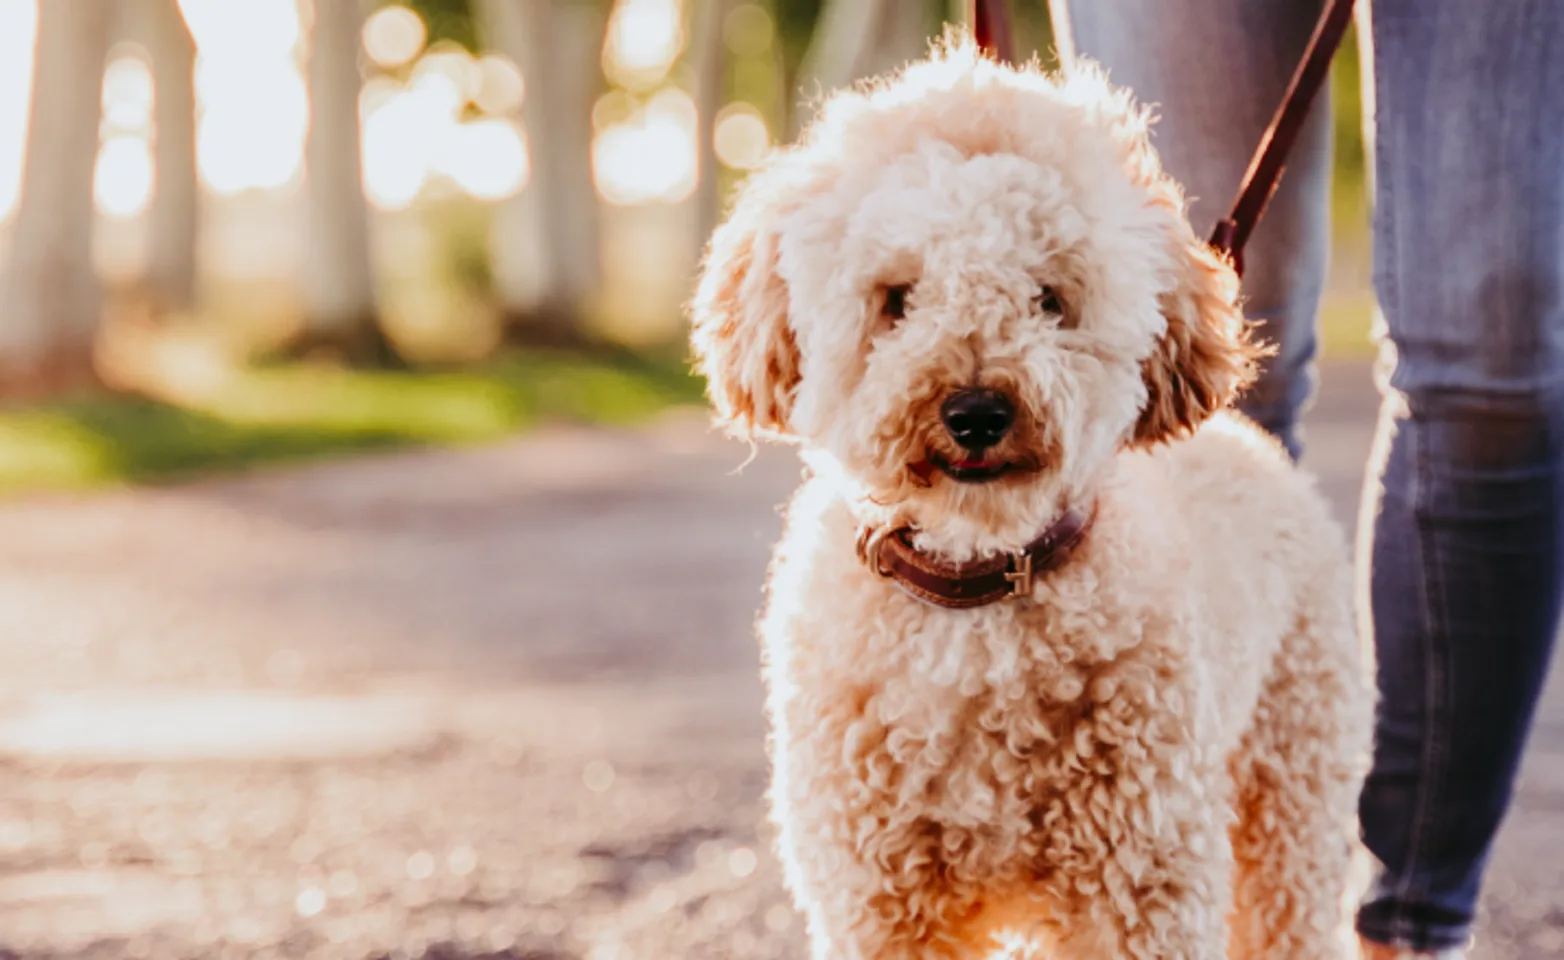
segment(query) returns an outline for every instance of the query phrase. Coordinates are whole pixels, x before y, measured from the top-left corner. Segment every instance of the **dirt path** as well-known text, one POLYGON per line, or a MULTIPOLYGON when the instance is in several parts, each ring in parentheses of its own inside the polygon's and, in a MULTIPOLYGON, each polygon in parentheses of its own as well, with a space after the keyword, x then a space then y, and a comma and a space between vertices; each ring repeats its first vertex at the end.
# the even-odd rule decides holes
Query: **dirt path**
MULTIPOLYGON (((506 957, 536 960, 686 960, 803 957, 799 923, 780 894, 776 867, 759 832, 765 767, 751 620, 781 504, 799 472, 786 452, 767 451, 735 477, 746 451, 709 436, 696 418, 676 417, 642 432, 551 431, 488 450, 401 455, 162 490, 28 501, 0 508, 0 950, 0 957, 506 957)), ((1558 957, 1564 941, 1564 689, 1547 702, 1527 778, 1495 864, 1482 960, 1558 957)), ((1333 370, 1311 434, 1314 463, 1344 517, 1352 514, 1372 405, 1361 370, 1333 370)))

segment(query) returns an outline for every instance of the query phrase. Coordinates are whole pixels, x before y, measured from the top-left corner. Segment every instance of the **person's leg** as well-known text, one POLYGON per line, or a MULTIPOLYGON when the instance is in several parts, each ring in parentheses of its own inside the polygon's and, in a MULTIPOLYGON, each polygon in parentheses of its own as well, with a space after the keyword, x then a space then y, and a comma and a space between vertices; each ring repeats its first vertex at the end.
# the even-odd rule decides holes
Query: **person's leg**
POLYGON ((1505 812, 1559 621, 1564 491, 1564 136, 1557 111, 1564 100, 1564 7, 1551 0, 1375 0, 1372 8, 1375 99, 1375 282, 1389 333, 1384 359, 1393 362, 1381 415, 1378 488, 1370 487, 1364 522, 1372 527, 1366 578, 1377 646, 1382 697, 1373 769, 1359 805, 1365 842, 1384 867, 1357 920, 1367 939, 1426 951, 1463 943, 1469 934, 1489 846, 1505 812))
MULTIPOLYGON (((1260 138, 1280 103, 1319 16, 1321 0, 1051 0, 1062 53, 1082 55, 1105 66, 1113 82, 1131 88, 1142 103, 1156 104, 1160 118, 1152 136, 1167 170, 1184 185, 1195 230, 1203 236, 1227 213, 1260 138)), ((1331 128, 1328 98, 1322 95, 1316 102, 1278 190, 1245 251, 1244 312, 1279 350, 1267 363, 1257 384, 1240 399, 1240 408, 1284 442, 1295 458, 1302 452, 1298 421, 1312 391, 1316 317, 1328 262, 1331 128)))

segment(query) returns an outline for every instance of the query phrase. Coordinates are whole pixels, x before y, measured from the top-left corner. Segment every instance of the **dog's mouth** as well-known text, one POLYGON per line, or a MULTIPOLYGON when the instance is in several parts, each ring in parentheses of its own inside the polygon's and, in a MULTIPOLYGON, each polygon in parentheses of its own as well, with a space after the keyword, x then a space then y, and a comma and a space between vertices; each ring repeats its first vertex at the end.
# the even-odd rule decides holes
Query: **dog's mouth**
POLYGON ((982 457, 967 457, 960 459, 948 459, 930 450, 927 463, 957 482, 978 484, 992 481, 1011 472, 1017 468, 1017 464, 1009 460, 993 459, 982 457))

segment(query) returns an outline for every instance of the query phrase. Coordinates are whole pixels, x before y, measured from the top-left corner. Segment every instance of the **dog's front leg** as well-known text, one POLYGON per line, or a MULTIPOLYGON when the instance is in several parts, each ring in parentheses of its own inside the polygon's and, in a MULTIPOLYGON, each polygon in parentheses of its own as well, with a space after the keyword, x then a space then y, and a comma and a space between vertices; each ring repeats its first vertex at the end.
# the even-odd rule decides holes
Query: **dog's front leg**
POLYGON ((941 831, 933 824, 914 818, 899 818, 889 805, 873 811, 826 802, 805 810, 794 807, 784 822, 781 845, 794 894, 808 922, 812 960, 976 960, 977 955, 957 936, 975 909, 975 893, 952 881, 941 861, 941 831))
POLYGON ((1066 955, 1119 960, 1224 960, 1228 954, 1228 916, 1232 901, 1234 859, 1229 833, 1231 787, 1223 764, 1207 750, 1185 706, 1192 698, 1179 687, 1127 682, 1101 685, 1093 693, 1097 702, 1062 754, 1051 759, 1051 775, 1059 787, 1040 813, 1043 872, 1067 912, 1066 955))
MULTIPOLYGON (((1228 956, 1228 923, 1233 858, 1227 834, 1212 808, 1206 817, 1165 820, 1150 832, 1099 836, 1095 854, 1076 861, 1078 866, 1057 876, 1075 906, 1066 926, 1071 930, 1067 955, 1122 960, 1222 960, 1228 956)), ((1131 823, 1154 825, 1159 815, 1146 806, 1136 810, 1121 809, 1131 823)))
POLYGON ((813 960, 968 960, 980 956, 962 945, 957 935, 970 920, 979 896, 965 869, 951 869, 967 844, 930 817, 922 805, 907 801, 902 791, 908 761, 919 753, 918 742, 891 737, 855 697, 841 696, 828 701, 834 709, 812 709, 805 718, 778 712, 773 747, 772 815, 779 829, 778 846, 789 888, 807 923, 813 960))

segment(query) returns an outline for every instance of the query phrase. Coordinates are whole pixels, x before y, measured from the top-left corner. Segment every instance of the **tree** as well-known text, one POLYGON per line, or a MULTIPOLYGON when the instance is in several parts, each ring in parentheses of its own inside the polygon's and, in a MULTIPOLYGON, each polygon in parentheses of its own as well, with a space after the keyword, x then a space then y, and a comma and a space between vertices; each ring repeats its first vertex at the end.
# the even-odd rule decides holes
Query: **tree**
POLYGON ((156 316, 189 311, 195 300, 200 193, 197 169, 194 74, 196 47, 176 0, 136 0, 132 13, 134 34, 144 43, 150 57, 154 88, 154 153, 155 187, 150 210, 150 253, 144 285, 156 316))
POLYGON ((590 339, 581 327, 586 305, 600 283, 599 202, 591 169, 592 109, 605 84, 600 65, 607 11, 604 5, 594 0, 476 0, 476 10, 487 45, 515 62, 523 73, 526 91, 522 112, 531 163, 530 181, 525 190, 502 205, 497 214, 492 247, 496 288, 505 316, 508 340, 531 343, 579 344, 590 339))
POLYGON ((12 235, 12 246, 0 301, 0 389, 11 395, 53 390, 71 383, 94 379, 92 358, 101 316, 101 293, 92 258, 94 207, 93 180, 99 142, 102 78, 109 34, 101 0, 49 0, 40 4, 29 121, 20 198, 12 235))
POLYGON ((308 68, 310 123, 306 141, 307 240, 303 270, 304 328, 284 352, 297 356, 327 351, 353 363, 374 364, 396 363, 397 357, 380 326, 369 240, 368 209, 362 182, 359 100, 362 83, 359 61, 364 13, 360 0, 314 0, 314 19, 308 68))
POLYGON ((714 146, 716 116, 724 97, 725 64, 723 30, 725 16, 730 8, 729 0, 700 0, 691 12, 691 28, 689 32, 689 57, 694 77, 694 99, 697 108, 698 170, 696 193, 692 199, 695 215, 695 248, 698 256, 716 225, 720 210, 720 169, 714 146))
POLYGON ((812 114, 809 105, 825 94, 863 78, 887 71, 925 54, 934 26, 931 5, 923 0, 826 0, 801 67, 798 88, 800 102, 791 114, 790 137, 795 139, 812 114))

